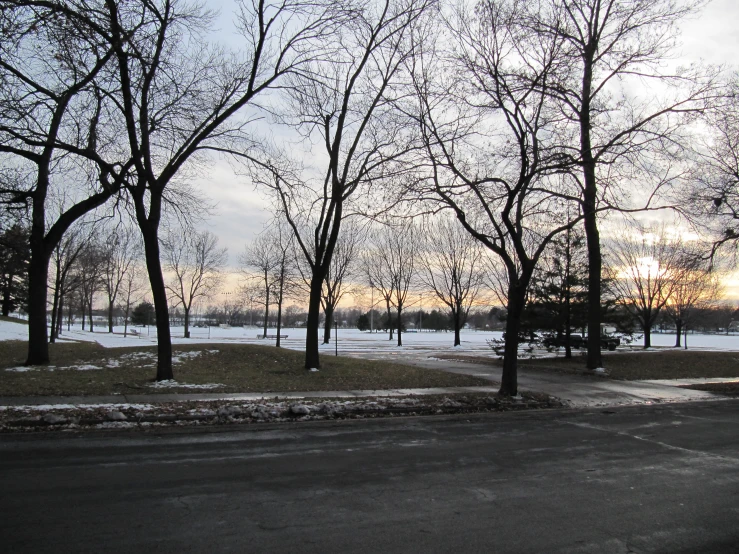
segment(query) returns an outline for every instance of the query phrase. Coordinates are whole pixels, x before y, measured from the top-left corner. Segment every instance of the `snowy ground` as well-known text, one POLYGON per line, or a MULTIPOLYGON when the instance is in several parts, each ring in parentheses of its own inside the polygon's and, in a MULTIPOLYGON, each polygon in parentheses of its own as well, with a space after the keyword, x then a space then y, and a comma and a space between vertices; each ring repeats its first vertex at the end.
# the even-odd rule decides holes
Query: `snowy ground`
MULTIPOLYGON (((454 352, 479 355, 494 355, 487 340, 502 338, 502 333, 466 330, 462 332, 462 346, 453 348, 453 332, 441 332, 403 333, 403 347, 396 347, 397 340, 389 341, 387 333, 372 333, 351 329, 338 329, 338 350, 344 354, 374 354, 391 357, 409 354, 415 357, 454 352)), ((221 343, 274 344, 273 340, 257 339, 257 335, 262 333, 264 329, 251 327, 212 328, 192 328, 190 339, 181 338, 185 330, 181 327, 172 327, 173 344, 217 344, 221 343)), ((116 327, 113 334, 108 333, 106 328, 100 327, 93 332, 83 331, 76 325, 71 330, 63 332, 61 340, 94 341, 105 347, 132 347, 156 344, 156 328, 132 328, 136 333, 123 338, 123 327, 116 327)), ((689 349, 739 351, 739 335, 713 335, 689 334, 688 339, 689 349)), ((0 340, 27 340, 27 330, 24 324, 0 321, 0 340)), ((289 337, 281 341, 284 347, 301 351, 304 347, 306 330, 301 327, 280 330, 289 337)), ((669 347, 674 345, 674 334, 655 334, 651 335, 653 347, 669 347)), ((335 345, 333 336, 330 345, 321 345, 321 350, 334 353, 335 345)), ((623 347, 619 349, 639 350, 642 343, 638 342, 630 347, 623 347)), ((267 334, 275 334, 277 329, 269 329, 267 334)))

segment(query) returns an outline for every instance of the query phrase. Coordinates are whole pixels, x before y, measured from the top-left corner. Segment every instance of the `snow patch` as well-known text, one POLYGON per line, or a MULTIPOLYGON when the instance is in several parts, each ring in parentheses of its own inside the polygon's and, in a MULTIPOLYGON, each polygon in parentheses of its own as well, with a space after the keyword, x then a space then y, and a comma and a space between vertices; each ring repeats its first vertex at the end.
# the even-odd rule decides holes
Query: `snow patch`
POLYGON ((202 384, 190 384, 180 383, 173 379, 171 380, 167 380, 157 381, 149 385, 150 387, 158 389, 165 388, 175 388, 198 389, 202 389, 206 390, 213 389, 226 386, 225 385, 216 383, 202 384))
POLYGON ((58 369, 63 370, 78 370, 82 371, 95 370, 99 370, 103 368, 101 367, 90 364, 79 364, 81 365, 76 365, 59 367, 58 369))
POLYGON ((313 372, 319 372, 319 369, 315 368, 310 368, 310 370, 308 371, 313 372))

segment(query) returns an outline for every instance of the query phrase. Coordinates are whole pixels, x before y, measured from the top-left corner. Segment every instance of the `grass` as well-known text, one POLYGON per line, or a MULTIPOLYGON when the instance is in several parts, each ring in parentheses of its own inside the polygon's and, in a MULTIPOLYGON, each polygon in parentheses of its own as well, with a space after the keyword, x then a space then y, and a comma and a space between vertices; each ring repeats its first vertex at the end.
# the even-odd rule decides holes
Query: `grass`
POLYGON ((4 321, 16 323, 20 323, 22 324, 27 325, 27 320, 11 316, 1 316, 0 314, 0 321, 4 321))
POLYGON ((321 371, 314 373, 307 372, 303 367, 304 354, 296 351, 256 345, 191 345, 174 347, 174 352, 181 360, 174 367, 174 378, 181 384, 218 384, 222 386, 205 390, 176 388, 157 389, 151 386, 155 373, 155 347, 105 348, 95 343, 59 343, 50 345, 51 366, 27 371, 7 371, 7 369, 22 366, 28 345, 25 341, 1 341, 0 346, 0 396, 95 395, 120 393, 139 394, 175 392, 271 392, 444 387, 455 386, 490 386, 490 382, 474 377, 380 361, 365 360, 323 355, 321 371), (78 370, 62 368, 90 364, 102 369, 78 370))
MULTIPOLYGON (((739 352, 726 352, 670 349, 659 349, 654 351, 638 352, 622 352, 611 354, 604 353, 603 362, 610 374, 610 378, 621 380, 635 380, 739 377, 739 352)), ((563 358, 532 360, 525 364, 535 368, 549 368, 568 371, 582 371, 584 367, 584 358, 575 357, 569 360, 563 358)))
MULTIPOLYGON (((678 379, 687 378, 739 378, 739 352, 731 352, 667 349, 657 349, 653 351, 603 353, 603 361, 612 379, 625 380, 678 379)), ((582 373, 585 369, 585 358, 576 351, 570 360, 563 357, 526 360, 519 360, 519 367, 524 368, 565 373, 582 373)), ((441 358, 500 366, 500 360, 483 357, 469 357, 448 355, 441 358)))
POLYGON ((733 381, 735 382, 715 383, 706 383, 682 386, 682 388, 711 392, 732 396, 739 396, 739 382, 733 381))

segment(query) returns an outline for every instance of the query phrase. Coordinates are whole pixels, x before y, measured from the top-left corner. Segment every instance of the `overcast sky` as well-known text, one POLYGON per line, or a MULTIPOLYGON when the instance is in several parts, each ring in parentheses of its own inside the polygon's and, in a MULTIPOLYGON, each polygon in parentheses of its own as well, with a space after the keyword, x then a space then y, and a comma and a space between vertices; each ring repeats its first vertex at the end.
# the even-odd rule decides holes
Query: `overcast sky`
MULTIPOLYGON (((213 164, 197 182, 203 192, 215 203, 216 207, 206 226, 218 235, 222 245, 228 247, 231 265, 236 266, 240 252, 264 227, 272 215, 264 195, 257 192, 246 180, 235 175, 227 161, 220 161, 213 164)), ((736 68, 739 57, 739 0, 714 0, 703 11, 699 18, 683 22, 683 46, 678 56, 686 63, 703 61, 707 63, 732 65, 736 68)), ((208 6, 219 7, 221 13, 218 23, 221 39, 233 35, 233 1, 221 0, 216 2, 208 2, 208 6)))

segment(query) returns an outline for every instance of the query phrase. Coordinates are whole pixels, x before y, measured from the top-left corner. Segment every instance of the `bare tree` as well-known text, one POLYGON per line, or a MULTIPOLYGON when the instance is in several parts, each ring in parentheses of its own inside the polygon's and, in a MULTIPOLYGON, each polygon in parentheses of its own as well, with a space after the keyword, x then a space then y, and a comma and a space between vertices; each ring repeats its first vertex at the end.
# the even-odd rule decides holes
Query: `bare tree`
POLYGON ((240 265, 248 283, 258 283, 258 286, 251 287, 247 284, 245 291, 253 302, 264 306, 263 337, 267 337, 269 314, 269 306, 274 303, 273 294, 275 273, 280 266, 280 257, 275 255, 276 246, 274 242, 275 237, 266 233, 257 236, 251 245, 247 246, 240 258, 240 265), (254 294, 256 288, 259 292, 254 294))
POLYGON ((129 320, 133 306, 138 302, 144 298, 143 292, 146 288, 142 280, 144 272, 135 259, 128 267, 126 272, 124 273, 122 281, 119 287, 119 309, 123 312, 124 320, 124 338, 127 337, 129 320))
MULTIPOLYGON (((394 328, 392 324, 393 320, 391 310, 394 293, 395 282, 391 278, 380 261, 382 256, 380 249, 381 243, 376 230, 371 239, 369 247, 363 251, 362 260, 363 267, 367 278, 367 282, 370 288, 376 290, 385 304, 389 333, 388 340, 392 341, 394 337, 394 328)), ((370 309, 375 308, 372 305, 370 309)))
MULTIPOLYGON (((364 239, 364 229, 355 223, 347 221, 344 225, 335 247, 333 256, 324 280, 321 295, 321 306, 325 315, 323 344, 329 344, 331 339, 331 329, 333 325, 333 315, 339 303, 347 294, 351 295, 356 292, 356 287, 352 281, 357 275, 357 262, 364 239)), ((297 265, 302 277, 303 289, 309 294, 312 274, 308 265, 304 262, 297 265)))
POLYGON ((307 327, 305 369, 320 368, 318 336, 322 294, 344 219, 349 214, 351 201, 377 181, 400 171, 399 159, 413 147, 404 135, 406 126, 394 114, 394 102, 402 92, 399 85, 406 61, 417 41, 415 30, 418 23, 434 4, 434 0, 381 0, 354 6, 332 44, 330 56, 311 65, 309 79, 293 79, 289 91, 288 106, 281 112, 280 120, 294 128, 308 140, 325 148, 320 158, 314 154, 313 158, 323 166, 314 173, 295 164, 252 159, 252 180, 274 189, 281 210, 294 232, 298 246, 311 271, 307 327))
POLYGON ((568 146, 571 158, 582 169, 577 177, 580 186, 589 260, 588 369, 602 367, 600 347, 602 257, 597 213, 608 209, 639 210, 661 207, 655 203, 661 192, 682 175, 678 160, 690 141, 681 135, 689 118, 707 107, 707 100, 717 93, 714 70, 703 67, 674 68, 667 61, 677 54, 679 22, 697 12, 706 2, 689 0, 656 0, 643 2, 627 0, 546 0, 532 5, 527 22, 530 33, 562 42, 568 65, 540 88, 560 102, 562 111, 577 129, 577 139, 568 146), (641 190, 638 194, 624 194, 622 187, 638 180, 641 190), (650 87, 641 95, 632 94, 632 86, 650 87))
POLYGON ((225 144, 256 142, 251 133, 254 112, 246 114, 246 108, 260 109, 255 100, 279 85, 284 77, 296 72, 318 55, 315 42, 328 26, 336 24, 333 3, 325 0, 274 2, 241 2, 236 19, 244 39, 238 54, 226 52, 225 48, 204 42, 215 18, 203 5, 179 0, 134 0, 124 3, 106 0, 103 8, 83 13, 112 47, 116 71, 98 83, 104 98, 112 98, 123 129, 124 145, 112 151, 87 155, 106 174, 122 166, 128 170, 125 185, 144 243, 144 255, 156 312, 158 362, 157 380, 172 379, 172 350, 166 289, 160 261, 159 229, 166 209, 188 213, 186 202, 189 195, 178 176, 205 160, 207 151, 216 150, 225 144))
POLYGON ((714 251, 723 244, 736 244, 739 240, 738 224, 739 220, 739 73, 735 72, 730 75, 724 102, 719 102, 715 108, 707 112, 705 117, 706 131, 694 142, 697 158, 692 178, 693 186, 689 188, 689 201, 685 205, 684 214, 694 221, 706 227, 715 240, 714 251))
POLYGON ((376 286, 386 283, 388 313, 390 317, 390 305, 395 309, 397 340, 397 346, 402 346, 402 313, 409 303, 409 294, 417 276, 416 270, 421 247, 420 232, 413 223, 406 223, 395 227, 385 226, 377 230, 373 235, 372 240, 374 248, 372 259, 377 268, 372 278, 376 286))
POLYGON ((80 252, 77 262, 77 272, 76 277, 79 281, 79 288, 82 311, 82 331, 85 327, 85 313, 87 313, 89 320, 89 331, 94 332, 93 312, 94 302, 96 294, 103 290, 103 271, 105 255, 104 249, 102 243, 97 240, 95 235, 92 234, 84 249, 80 252))
POLYGON ((553 238, 578 222, 580 218, 566 219, 564 205, 577 200, 577 190, 563 174, 570 168, 559 144, 567 128, 554 102, 544 90, 556 73, 565 70, 561 56, 562 39, 530 34, 524 24, 525 4, 516 2, 480 1, 471 11, 461 6, 446 23, 445 29, 430 34, 449 33, 454 47, 433 58, 425 53, 433 51, 430 46, 414 59, 414 81, 418 104, 408 115, 417 121, 428 165, 428 177, 410 184, 411 199, 421 198, 452 210, 464 229, 498 258, 507 288, 504 294, 507 312, 501 394, 517 394, 517 361, 520 324, 530 282, 539 259, 553 238))
POLYGON ((688 273, 692 262, 687 260, 679 237, 670 237, 664 225, 656 228, 638 228, 632 232, 625 231, 613 238, 609 253, 611 261, 607 270, 611 288, 616 294, 619 301, 639 323, 644 335, 644 348, 651 348, 651 330, 659 315, 688 273))
POLYGON ((2 1, 3 27, 0 44, 0 152, 8 166, 18 169, 16 180, 1 179, 0 194, 3 202, 28 206, 31 212, 31 258, 29 268, 29 336, 27 365, 49 363, 49 352, 47 342, 47 286, 50 258, 65 232, 78 219, 107 201, 119 190, 126 167, 116 166, 102 173, 85 166, 78 156, 70 158, 69 150, 93 154, 103 141, 104 131, 100 126, 102 100, 92 84, 111 60, 114 49, 101 38, 99 31, 83 14, 96 12, 93 2, 77 0, 71 2, 24 2, 2 1), (64 194, 70 201, 55 219, 50 220, 47 210, 49 200, 59 189, 77 194, 64 194))
POLYGON ((182 306, 184 313, 184 338, 190 338, 190 313, 194 303, 200 299, 210 297, 220 288, 222 281, 222 270, 227 261, 227 249, 218 247, 218 237, 209 231, 198 232, 192 229, 170 230, 162 245, 165 269, 172 273, 172 279, 166 286, 173 299, 173 307, 182 306))
MULTIPOLYGON (((723 288, 718 273, 710 267, 704 258, 705 244, 689 249, 682 262, 684 266, 679 273, 680 279, 674 283, 672 293, 664 308, 667 315, 674 322, 676 330, 675 348, 681 347, 681 335, 683 331, 687 333, 688 326, 694 321, 696 314, 703 310, 712 308, 723 294, 723 288)), ((687 338, 684 345, 687 350, 687 338)))
POLYGON ((479 243, 464 230, 454 218, 444 217, 431 221, 425 229, 425 244, 419 259, 423 269, 422 278, 424 283, 442 303, 449 308, 454 330, 454 347, 461 344, 460 331, 465 322, 470 309, 480 293, 483 284, 482 261, 482 251, 479 243))
POLYGON ((54 343, 58 337, 62 326, 62 316, 65 300, 69 300, 71 305, 71 293, 79 288, 80 284, 79 277, 75 271, 75 265, 84 249, 89 246, 89 237, 85 237, 80 229, 72 228, 66 232, 63 238, 55 247, 51 259, 54 267, 53 295, 51 317, 51 331, 49 337, 49 342, 54 343))
POLYGON ((103 250, 102 269, 101 275, 103 288, 107 298, 108 312, 108 332, 113 334, 113 316, 115 304, 122 286, 130 285, 132 281, 127 281, 127 275, 140 254, 140 245, 132 230, 121 226, 117 226, 107 234, 102 245, 103 250))
POLYGON ((351 295, 356 292, 356 287, 352 281, 356 274, 356 262, 364 240, 364 230, 355 223, 344 224, 344 228, 336 244, 330 265, 325 278, 321 301, 325 316, 323 344, 329 344, 331 339, 331 330, 334 320, 334 314, 338 305, 347 294, 351 295))

